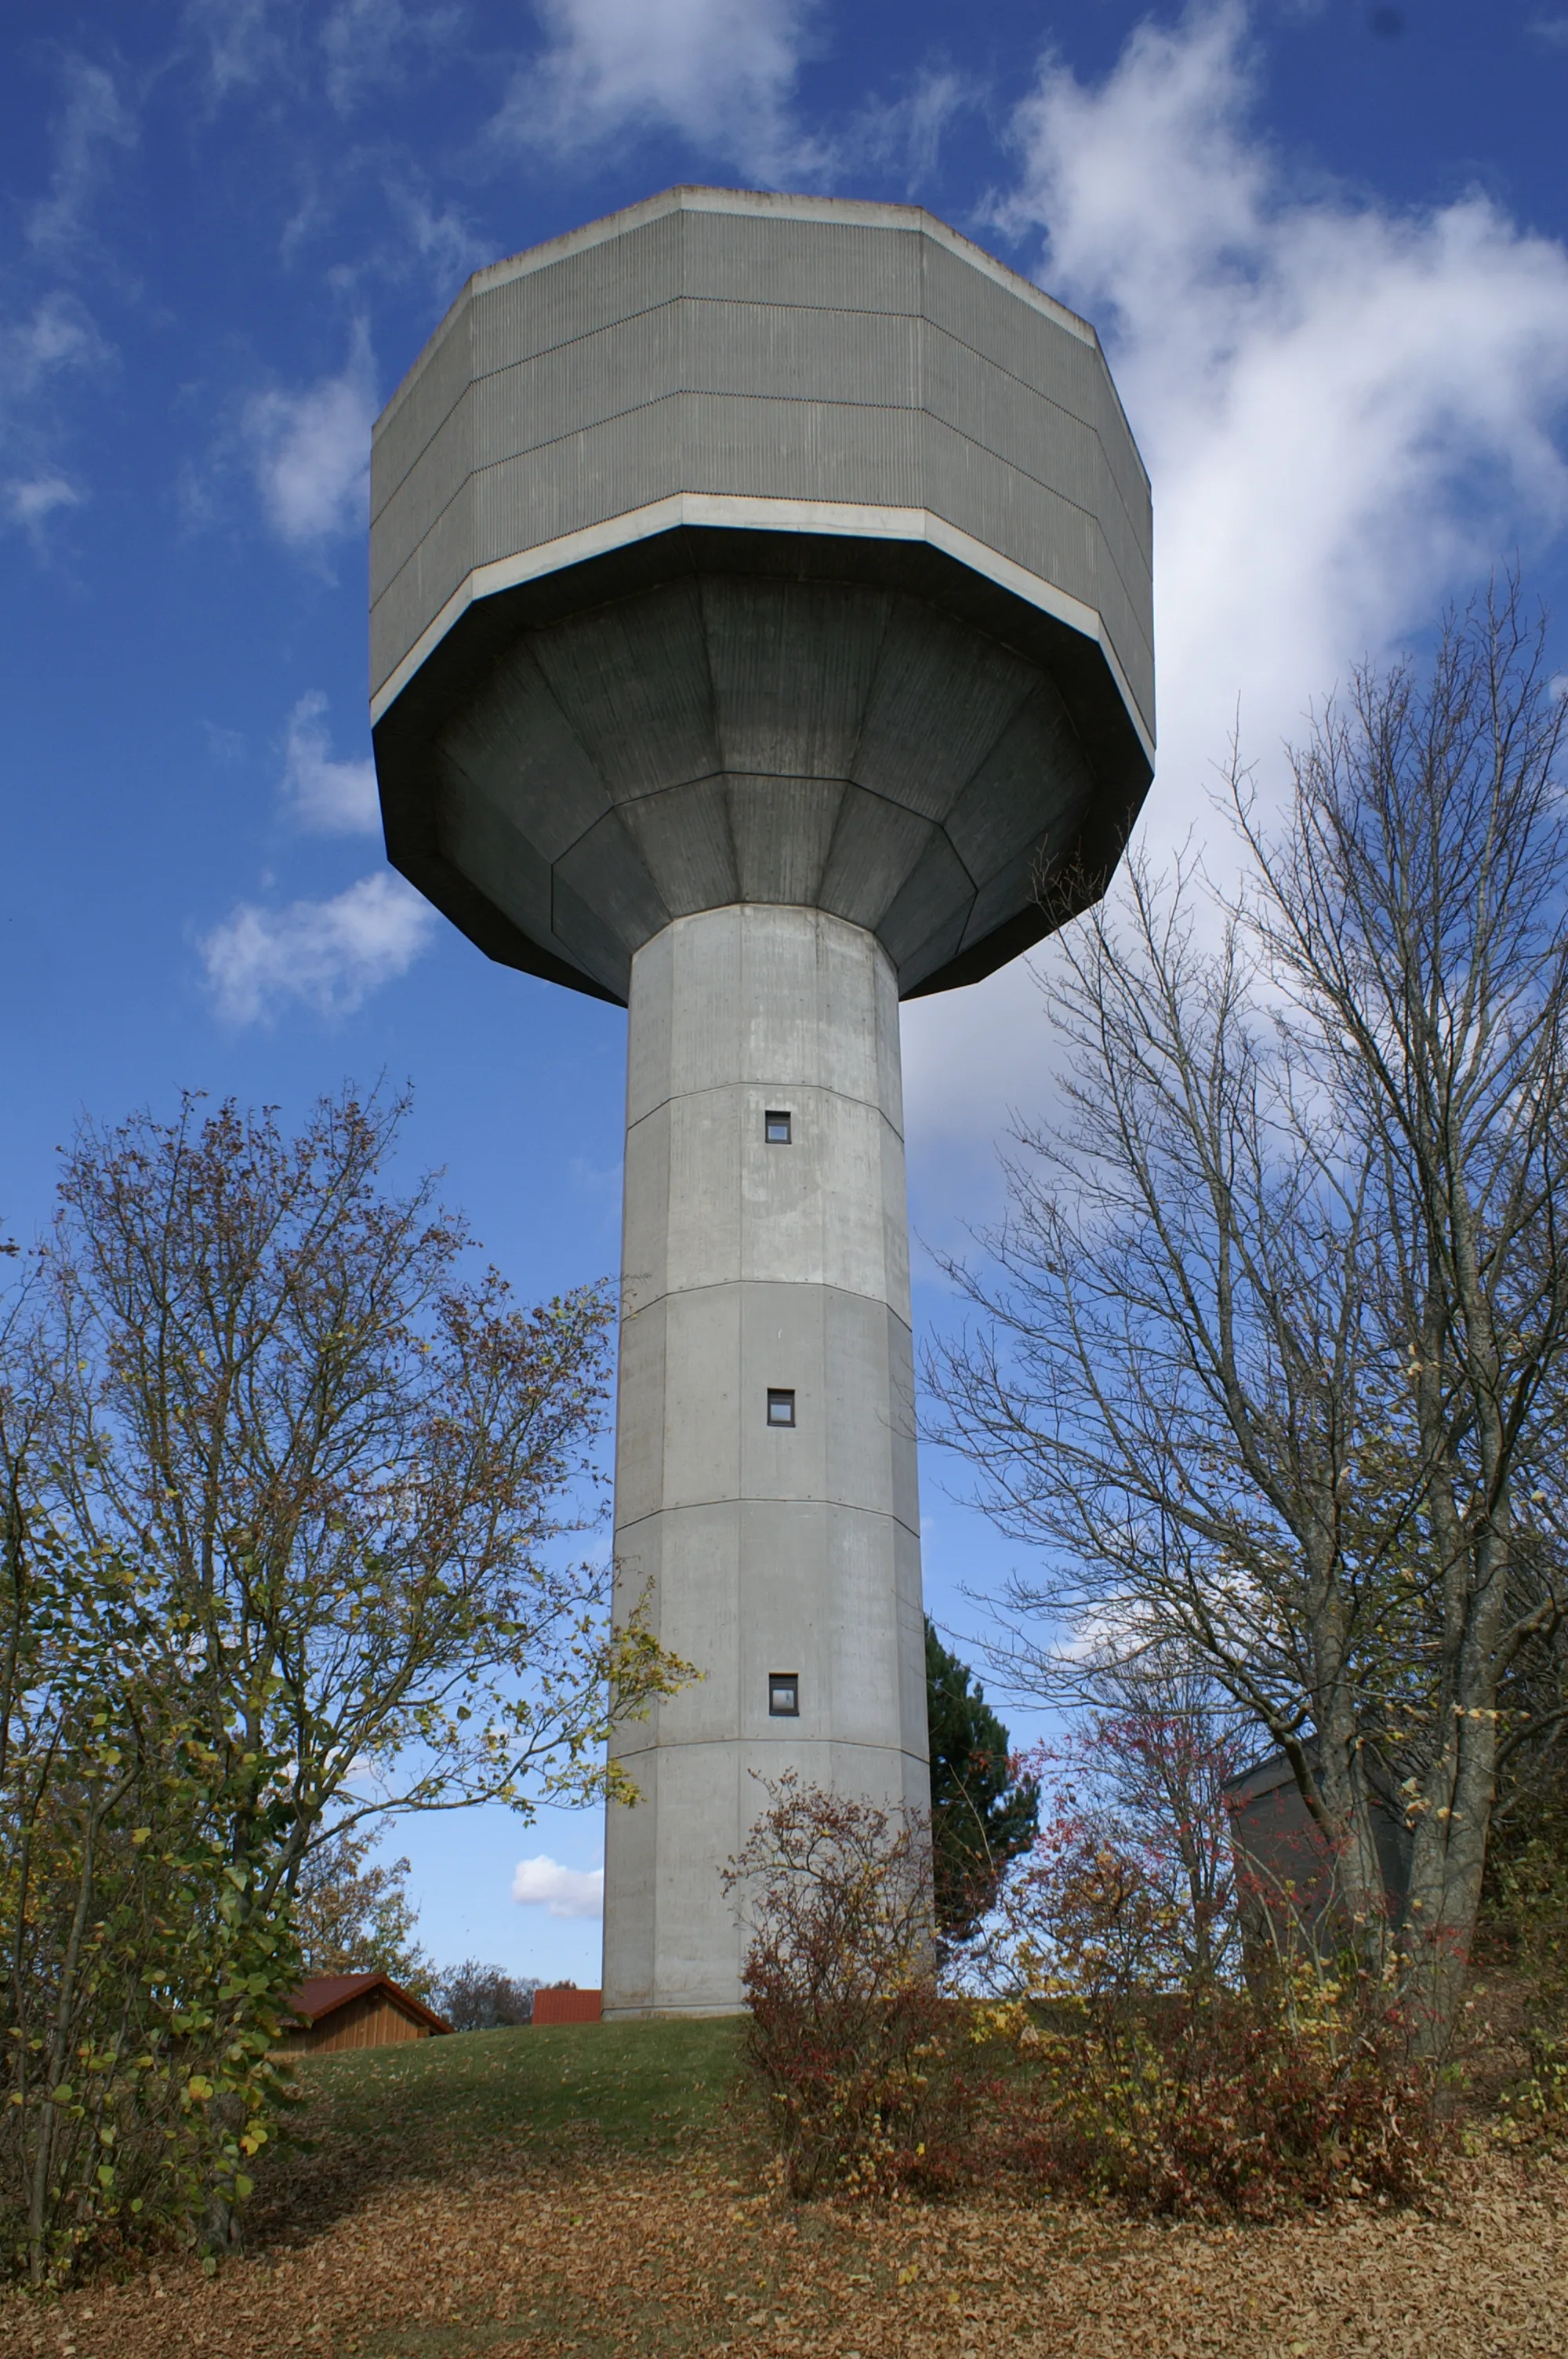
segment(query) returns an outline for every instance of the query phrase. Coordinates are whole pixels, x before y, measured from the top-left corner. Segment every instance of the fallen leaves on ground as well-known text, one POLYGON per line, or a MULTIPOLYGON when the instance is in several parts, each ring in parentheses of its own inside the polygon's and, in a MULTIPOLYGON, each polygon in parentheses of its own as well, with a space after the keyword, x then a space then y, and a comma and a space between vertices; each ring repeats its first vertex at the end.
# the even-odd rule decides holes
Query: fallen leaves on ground
POLYGON ((701 2157, 654 2166, 596 2161, 375 2190, 317 2234, 297 2225, 283 2240, 205 2277, 197 2263, 168 2265, 121 2284, 96 2281, 47 2305, 14 2294, 0 2301, 0 2351, 6 2359, 283 2359, 295 2353, 340 2359, 548 2359, 573 2353, 593 2359, 1204 2359, 1260 2353, 1289 2359, 1424 2355, 1437 2336, 1447 2352, 1560 2359, 1568 2343, 1568 2172, 1495 2154, 1455 2169, 1441 2212, 1431 2216, 1348 2207, 1331 2217, 1263 2228, 1140 2225, 1104 2212, 1007 2196, 860 2211, 825 2205, 789 2212, 725 2179, 701 2157))

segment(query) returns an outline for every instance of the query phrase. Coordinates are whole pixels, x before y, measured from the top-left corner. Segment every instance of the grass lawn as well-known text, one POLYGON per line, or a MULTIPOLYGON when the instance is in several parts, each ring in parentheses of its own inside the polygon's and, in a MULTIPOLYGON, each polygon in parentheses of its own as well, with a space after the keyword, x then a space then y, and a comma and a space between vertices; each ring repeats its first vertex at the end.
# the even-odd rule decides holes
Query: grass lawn
POLYGON ((577 2025, 463 2034, 400 2046, 297 2059, 301 2104, 295 2126, 317 2151, 278 2159, 268 2198, 276 2202, 294 2180, 311 2181, 349 2158, 361 2180, 420 2179, 459 2164, 502 2163, 526 2149, 655 2154, 719 2134, 735 2077, 739 2019, 715 2018, 685 2022, 577 2025))

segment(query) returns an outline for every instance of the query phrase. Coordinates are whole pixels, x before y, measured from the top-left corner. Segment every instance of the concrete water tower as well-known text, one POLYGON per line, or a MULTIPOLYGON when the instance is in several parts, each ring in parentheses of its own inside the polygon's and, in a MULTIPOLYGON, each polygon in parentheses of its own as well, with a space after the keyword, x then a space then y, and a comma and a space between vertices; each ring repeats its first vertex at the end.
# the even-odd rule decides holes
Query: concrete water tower
POLYGON ((854 1793, 925 1800, 927 1766, 898 1001, 985 977, 1104 886, 1148 786, 1153 755, 1149 486, 1091 328, 918 209, 682 188, 493 266, 470 280, 377 423, 371 523, 373 722, 391 861, 493 959, 630 1008, 615 1545, 622 1595, 651 1586, 657 1633, 706 1676, 618 1739, 643 1801, 610 1813, 604 2006, 612 2016, 729 2009, 740 2002, 740 1942, 718 1881, 762 1801, 750 1770, 801 1774, 854 1793))

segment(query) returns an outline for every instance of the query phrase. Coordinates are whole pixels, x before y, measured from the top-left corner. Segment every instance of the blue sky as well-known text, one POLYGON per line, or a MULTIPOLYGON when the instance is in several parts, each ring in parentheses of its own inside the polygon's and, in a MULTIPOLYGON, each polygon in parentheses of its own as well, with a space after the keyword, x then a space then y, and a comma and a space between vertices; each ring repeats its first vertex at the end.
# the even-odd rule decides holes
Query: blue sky
MULTIPOLYGON (((1357 658, 1417 638, 1442 601, 1511 554, 1561 612, 1568 567, 1568 6, 1466 0, 1290 0, 1178 8, 864 0, 153 0, 11 2, 0 38, 0 1228, 25 1236, 49 1217, 58 1147, 83 1110, 109 1118, 192 1087, 299 1110, 346 1075, 413 1083, 410 1160, 438 1165, 493 1257, 529 1296, 613 1269, 618 1253, 623 1016, 488 963, 389 878, 374 832, 365 702, 364 481, 370 422, 470 270, 678 180, 799 188, 927 203, 1098 324, 1154 483, 1162 762, 1145 827, 1157 850, 1211 829, 1206 781, 1236 716, 1267 788, 1304 707, 1357 658)), ((996 1205, 996 1137, 1050 1093, 1048 1049, 1024 966, 906 1015, 911 1185, 916 1234, 946 1244, 996 1205)), ((401 1831, 435 1951, 597 1980, 598 1925, 587 1909, 600 1835, 594 1819, 476 1813, 401 1831), (515 1864, 547 1854, 579 1880, 534 1868, 513 1901, 515 1864)), ((945 1621, 978 1627, 960 1586, 995 1580, 1011 1558, 925 1463, 927 1588, 945 1621)), ((927 1269, 917 1315, 939 1321, 947 1307, 927 1269)))

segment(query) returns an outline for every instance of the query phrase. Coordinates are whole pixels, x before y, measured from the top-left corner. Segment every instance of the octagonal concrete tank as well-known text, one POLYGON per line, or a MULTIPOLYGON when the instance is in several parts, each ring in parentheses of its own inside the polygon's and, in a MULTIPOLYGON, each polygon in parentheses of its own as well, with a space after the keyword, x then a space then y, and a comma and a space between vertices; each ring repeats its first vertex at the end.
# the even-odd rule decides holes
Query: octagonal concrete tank
POLYGON ((1153 752, 1149 487, 1092 329, 931 216, 907 207, 689 189, 674 190, 475 276, 377 423, 371 531, 373 722, 388 850, 395 864, 492 958, 631 1008, 615 1525, 619 1596, 650 1595, 654 1627, 705 1676, 616 1740, 644 1799, 608 1821, 604 2003, 607 2015, 708 2011, 740 2004, 741 1941, 718 1879, 781 1768, 876 1799, 926 1799, 926 1742, 897 1001, 982 978, 1103 890, 1149 784, 1153 752))

